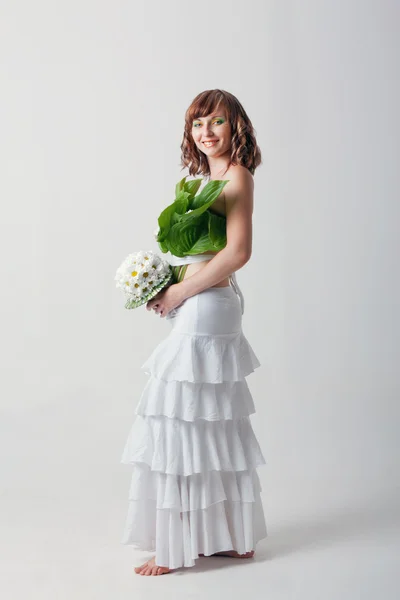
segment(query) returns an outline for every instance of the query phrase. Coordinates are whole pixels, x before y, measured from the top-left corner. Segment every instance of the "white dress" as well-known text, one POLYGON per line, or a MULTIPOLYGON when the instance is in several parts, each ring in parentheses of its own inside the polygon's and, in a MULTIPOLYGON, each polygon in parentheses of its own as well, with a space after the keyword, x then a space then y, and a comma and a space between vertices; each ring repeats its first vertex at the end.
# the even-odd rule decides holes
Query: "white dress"
MULTIPOLYGON (((245 378, 261 365, 242 330, 243 297, 233 274, 230 286, 209 288, 187 299, 178 307, 166 316, 172 327, 170 333, 159 344, 141 367, 149 376, 135 412, 136 417, 123 450, 121 462, 134 466, 129 493, 128 513, 121 543, 155 553, 155 564, 172 569, 193 566, 200 553, 206 555, 232 549, 241 554, 255 549, 256 543, 268 535, 260 493, 261 489, 257 468, 266 463, 250 421, 256 407, 245 378)), ((171 264, 193 262, 197 257, 186 257, 186 261, 172 256, 168 259, 171 264)), ((202 254, 202 260, 215 256, 202 254)))

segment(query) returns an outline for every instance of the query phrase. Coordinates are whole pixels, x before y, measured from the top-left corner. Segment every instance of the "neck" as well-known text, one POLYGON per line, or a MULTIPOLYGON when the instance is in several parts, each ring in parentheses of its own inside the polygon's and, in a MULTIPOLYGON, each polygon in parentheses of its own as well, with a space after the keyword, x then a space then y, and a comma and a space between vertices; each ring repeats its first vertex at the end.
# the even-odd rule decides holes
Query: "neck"
POLYGON ((210 170, 210 179, 216 180, 221 178, 225 174, 228 169, 230 165, 230 151, 222 155, 214 158, 212 157, 208 159, 210 170))

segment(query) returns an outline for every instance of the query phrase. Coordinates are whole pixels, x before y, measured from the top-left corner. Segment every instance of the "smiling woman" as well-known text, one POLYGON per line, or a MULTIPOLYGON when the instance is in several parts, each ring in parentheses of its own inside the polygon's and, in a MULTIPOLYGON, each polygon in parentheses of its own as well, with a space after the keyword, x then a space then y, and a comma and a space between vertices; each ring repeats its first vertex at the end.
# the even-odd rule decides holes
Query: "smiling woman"
POLYGON ((202 119, 202 118, 195 119, 193 123, 193 129, 199 130, 199 135, 192 134, 195 141, 201 141, 206 148, 214 147, 219 141, 218 137, 203 137, 208 135, 208 132, 212 136, 215 129, 219 129, 219 135, 229 136, 229 142, 230 140, 230 129, 228 121, 225 117, 219 117, 211 115, 210 117, 202 119), (211 123, 207 123, 208 119, 210 119, 211 123), (224 125, 225 123, 225 127, 221 127, 224 125))
POLYGON ((231 142, 231 129, 230 124, 223 111, 222 116, 212 115, 205 117, 199 117, 193 120, 192 137, 198 148, 208 156, 215 156, 219 153, 224 153, 230 150, 231 142), (205 152, 210 149, 209 153, 205 152))
POLYGON ((225 153, 225 164, 239 165, 246 167, 252 175, 261 163, 261 153, 256 141, 254 128, 243 106, 235 96, 223 90, 216 89, 201 92, 193 101, 186 112, 183 138, 181 146, 183 167, 188 167, 190 175, 202 174, 210 177, 211 171, 209 157, 212 159, 225 153), (211 146, 213 153, 206 152, 208 148, 205 142, 214 140, 218 142, 211 146))
POLYGON ((257 542, 267 536, 257 467, 266 463, 249 419, 256 409, 245 378, 261 365, 242 329, 243 297, 236 283, 235 272, 250 259, 252 242, 253 173, 262 160, 251 123, 241 104, 232 94, 222 90, 208 90, 198 95, 187 110, 182 145, 182 164, 193 175, 202 174, 209 180, 202 196, 195 196, 200 181, 181 181, 177 188, 177 201, 161 213, 159 243, 163 252, 170 251, 170 263, 185 269, 181 280, 169 286, 147 303, 147 308, 168 319, 172 329, 141 367, 150 376, 136 409, 137 418, 130 431, 121 461, 133 465, 128 514, 122 543, 155 553, 154 557, 135 569, 139 575, 160 575, 181 567, 191 567, 199 557, 221 555, 247 559, 253 556, 257 542), (179 229, 189 207, 193 209, 188 218, 189 226, 179 229), (209 199, 213 195, 218 187, 218 197, 209 199))

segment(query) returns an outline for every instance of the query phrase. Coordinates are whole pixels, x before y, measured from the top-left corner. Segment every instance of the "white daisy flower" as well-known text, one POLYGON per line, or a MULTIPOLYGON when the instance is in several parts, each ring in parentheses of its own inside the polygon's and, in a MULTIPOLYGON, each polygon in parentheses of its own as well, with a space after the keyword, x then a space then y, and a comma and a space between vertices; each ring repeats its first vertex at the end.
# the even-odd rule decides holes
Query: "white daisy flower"
POLYGON ((116 287, 122 289, 127 300, 125 306, 127 308, 134 308, 146 302, 153 297, 164 287, 169 283, 172 275, 172 269, 168 262, 156 254, 151 251, 140 251, 138 252, 129 254, 117 270, 115 277, 116 287))

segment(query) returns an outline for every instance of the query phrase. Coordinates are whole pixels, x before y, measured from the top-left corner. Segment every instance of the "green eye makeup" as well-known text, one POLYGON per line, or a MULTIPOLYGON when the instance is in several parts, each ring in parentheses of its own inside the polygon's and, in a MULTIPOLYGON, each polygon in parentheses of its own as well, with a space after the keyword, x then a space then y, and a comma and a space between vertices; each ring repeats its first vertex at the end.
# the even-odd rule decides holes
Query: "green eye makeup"
MULTIPOLYGON (((226 121, 224 119, 220 118, 216 119, 215 118, 212 122, 212 124, 222 124, 226 121)), ((198 121, 196 121, 193 123, 193 127, 199 127, 197 126, 202 125, 202 123, 198 121)))

